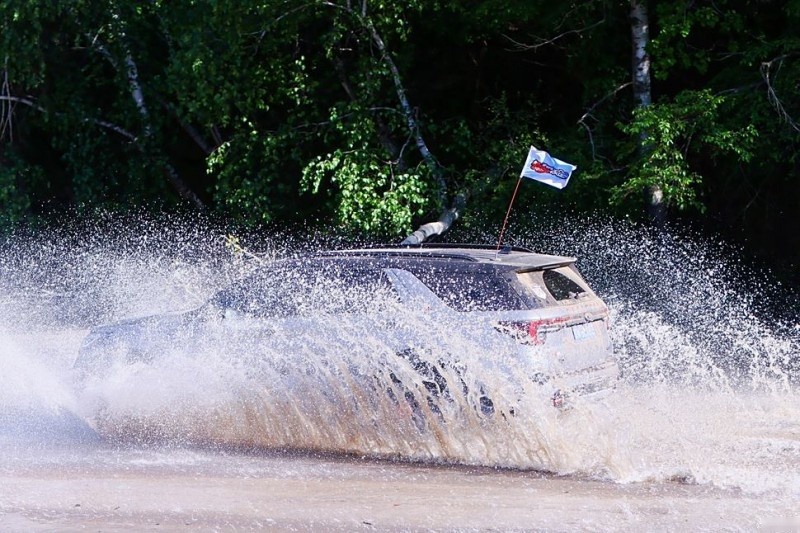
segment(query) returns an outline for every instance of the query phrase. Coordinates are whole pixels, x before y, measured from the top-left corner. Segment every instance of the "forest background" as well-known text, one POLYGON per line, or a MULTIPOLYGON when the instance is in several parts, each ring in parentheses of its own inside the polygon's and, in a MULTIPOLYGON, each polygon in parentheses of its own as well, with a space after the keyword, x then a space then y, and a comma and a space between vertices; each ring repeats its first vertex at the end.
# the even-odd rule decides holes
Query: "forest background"
POLYGON ((143 208, 172 211, 198 210, 246 225, 265 226, 312 222, 397 241, 421 223, 437 219, 447 208, 457 210, 466 226, 501 221, 531 144, 579 167, 568 188, 561 191, 538 185, 522 187, 515 205, 517 216, 557 212, 604 213, 685 224, 724 236, 786 272, 795 273, 800 254, 800 0, 718 0, 676 1, 410 0, 403 2, 357 0, 100 0, 4 0, 0 10, 0 232, 45 224, 64 213, 124 212, 143 208))

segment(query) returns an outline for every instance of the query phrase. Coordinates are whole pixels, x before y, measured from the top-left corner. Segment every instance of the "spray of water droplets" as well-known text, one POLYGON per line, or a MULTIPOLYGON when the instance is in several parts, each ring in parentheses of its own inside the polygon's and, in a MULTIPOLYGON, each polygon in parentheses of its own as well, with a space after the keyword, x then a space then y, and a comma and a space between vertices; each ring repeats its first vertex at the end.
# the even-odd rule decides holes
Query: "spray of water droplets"
MULTIPOLYGON (((654 234, 633 224, 610 220, 573 218, 536 222, 537 232, 512 227, 515 242, 548 253, 578 256, 580 270, 613 311, 612 336, 624 375, 616 393, 602 404, 578 404, 568 412, 554 410, 527 376, 527 366, 505 347, 480 344, 461 323, 441 323, 398 309, 396 320, 414 331, 424 331, 442 350, 416 354, 427 366, 428 378, 376 335, 338 323, 309 330, 301 337, 264 329, 261 334, 235 334, 208 320, 202 343, 165 342, 156 359, 132 364, 119 363, 93 375, 72 368, 81 342, 91 325, 198 308, 213 294, 253 270, 254 262, 225 248, 223 229, 203 220, 138 219, 121 225, 115 218, 71 233, 64 230, 9 238, 0 250, 0 369, 0 439, 41 434, 31 420, 48 420, 50 430, 86 435, 97 429, 103 438, 127 446, 155 442, 176 445, 216 445, 320 451, 425 461, 536 469, 622 481, 677 480, 800 494, 800 419, 800 405, 796 393, 800 339, 791 308, 772 321, 768 309, 780 291, 763 289, 770 275, 750 272, 723 246, 670 233, 654 234), (449 387, 430 403, 433 370, 449 387), (481 412, 481 396, 489 394, 497 410, 494 417, 481 412)), ((268 258, 294 255, 298 249, 330 246, 331 239, 315 241, 260 237, 252 247, 268 258)), ((461 235, 471 240, 491 242, 486 236, 461 235)))

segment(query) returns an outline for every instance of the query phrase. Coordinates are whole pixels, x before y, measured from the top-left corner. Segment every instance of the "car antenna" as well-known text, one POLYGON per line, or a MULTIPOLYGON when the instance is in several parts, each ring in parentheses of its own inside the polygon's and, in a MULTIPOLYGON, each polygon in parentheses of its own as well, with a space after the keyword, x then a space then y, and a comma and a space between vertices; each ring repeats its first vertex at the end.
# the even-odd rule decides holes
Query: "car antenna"
POLYGON ((495 256, 495 261, 500 251, 503 237, 508 221, 512 206, 523 178, 533 179, 559 189, 566 187, 572 173, 577 167, 553 157, 546 152, 531 146, 526 160, 517 182, 499 235, 495 256))
POLYGON ((504 235, 507 225, 511 210, 521 182, 522 182, 522 176, 520 176, 517 182, 504 219, 500 232, 495 253, 494 260, 498 261, 498 254, 509 254, 511 250, 511 245, 502 245, 503 235, 504 235), (501 245, 503 250, 501 252, 501 245))
MULTIPOLYGON (((522 180, 522 176, 520 176, 515 187, 513 194, 506 213, 504 221, 499 234, 497 245, 495 253, 495 260, 497 260, 497 256, 500 252, 503 236, 506 229, 512 206, 518 191, 520 184, 522 180)), ((510 246, 508 251, 504 251, 503 253, 510 253, 510 246)))

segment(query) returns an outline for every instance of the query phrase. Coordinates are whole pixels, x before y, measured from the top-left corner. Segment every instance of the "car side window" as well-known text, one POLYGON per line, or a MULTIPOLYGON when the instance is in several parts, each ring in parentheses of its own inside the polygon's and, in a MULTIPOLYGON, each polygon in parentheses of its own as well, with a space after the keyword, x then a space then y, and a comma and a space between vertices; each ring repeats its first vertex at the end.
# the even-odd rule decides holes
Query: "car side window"
POLYGON ((218 293, 210 301, 215 307, 234 310, 251 316, 277 318, 296 316, 312 316, 322 314, 351 314, 369 312, 398 299, 393 287, 386 274, 379 269, 357 268, 343 264, 339 265, 291 265, 263 270, 218 293))
POLYGON ((251 276, 219 292, 211 298, 210 303, 216 307, 226 310, 233 310, 247 315, 261 317, 282 317, 296 314, 297 308, 296 304, 293 300, 293 294, 299 289, 293 281, 286 277, 283 271, 276 269, 270 269, 251 276))
POLYGON ((375 312, 400 299, 386 273, 380 269, 355 267, 343 263, 331 269, 324 269, 317 272, 310 281, 306 290, 306 296, 299 314, 303 315, 324 314, 355 314, 375 312))
POLYGON ((526 309, 527 307, 510 285, 508 280, 494 272, 484 271, 451 270, 437 269, 424 270, 420 269, 413 272, 429 289, 449 307, 459 312, 513 310, 526 309))

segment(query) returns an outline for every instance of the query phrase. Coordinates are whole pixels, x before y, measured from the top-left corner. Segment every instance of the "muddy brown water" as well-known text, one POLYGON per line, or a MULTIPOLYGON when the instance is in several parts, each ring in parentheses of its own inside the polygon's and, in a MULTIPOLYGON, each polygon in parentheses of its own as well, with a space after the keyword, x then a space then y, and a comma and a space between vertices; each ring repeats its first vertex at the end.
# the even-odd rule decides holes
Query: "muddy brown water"
POLYGON ((381 530, 410 531, 445 530, 476 531, 661 531, 690 530, 791 531, 799 526, 797 500, 772 494, 751 494, 736 488, 723 489, 707 484, 688 484, 682 480, 621 483, 531 472, 394 463, 382 461, 261 454, 240 455, 198 450, 105 449, 99 446, 53 462, 53 450, 46 460, 31 460, 0 468, 0 522, 3 531, 267 530, 326 531, 381 530))

